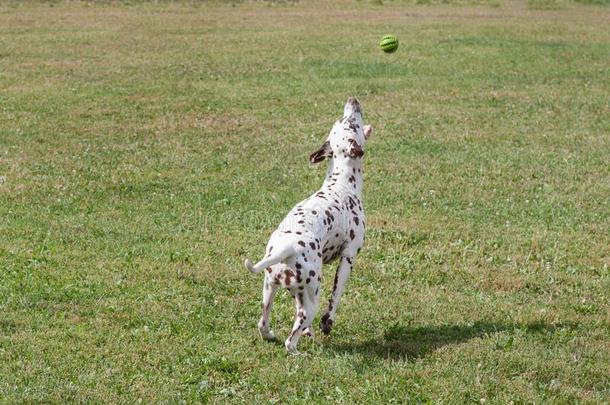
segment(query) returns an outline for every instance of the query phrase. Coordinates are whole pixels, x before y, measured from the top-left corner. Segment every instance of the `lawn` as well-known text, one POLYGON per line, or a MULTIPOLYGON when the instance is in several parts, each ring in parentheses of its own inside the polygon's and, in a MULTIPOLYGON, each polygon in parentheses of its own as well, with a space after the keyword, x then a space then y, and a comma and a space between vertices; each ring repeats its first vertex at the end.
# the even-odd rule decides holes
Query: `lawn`
MULTIPOLYGON (((0 9, 0 401, 5 403, 262 402, 367 403, 608 403, 610 399, 610 11, 607 1, 532 0, 526 1, 361 1, 347 2, 169 3, 2 2, 0 9), (308 165, 308 155, 321 144, 349 95, 357 95, 375 132, 367 146, 364 196, 367 215, 367 242, 357 261, 331 335, 300 339, 300 356, 287 355, 283 347, 294 313, 292 299, 284 292, 277 295, 273 315, 278 344, 263 342, 257 334, 262 279, 243 268, 244 258, 260 259, 268 236, 290 208, 320 186, 326 168, 308 165), (382 54, 377 45, 382 34, 396 34, 401 44, 396 54, 382 54)), ((335 267, 326 265, 323 296, 326 303, 335 267)))

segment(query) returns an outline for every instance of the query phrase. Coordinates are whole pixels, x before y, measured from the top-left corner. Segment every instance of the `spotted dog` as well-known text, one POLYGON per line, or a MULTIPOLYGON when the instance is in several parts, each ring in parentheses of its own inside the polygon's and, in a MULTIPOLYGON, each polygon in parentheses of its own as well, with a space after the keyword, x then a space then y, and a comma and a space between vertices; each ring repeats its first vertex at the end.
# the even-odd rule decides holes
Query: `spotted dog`
POLYGON ((246 258, 245 265, 253 274, 266 269, 263 292, 262 315, 257 326, 264 339, 272 340, 276 337, 270 328, 270 313, 273 299, 279 286, 288 289, 296 302, 296 315, 293 328, 284 345, 289 352, 295 352, 300 335, 313 335, 311 327, 319 302, 322 272, 322 265, 340 259, 328 308, 321 318, 321 331, 326 334, 330 333, 345 285, 354 265, 355 258, 364 242, 365 218, 362 200, 364 144, 372 133, 372 126, 363 125, 362 108, 356 98, 350 97, 344 107, 344 117, 334 124, 327 139, 318 150, 312 153, 309 159, 312 164, 328 160, 328 171, 322 187, 310 197, 299 203, 293 208, 270 237, 264 258, 255 264, 246 258))

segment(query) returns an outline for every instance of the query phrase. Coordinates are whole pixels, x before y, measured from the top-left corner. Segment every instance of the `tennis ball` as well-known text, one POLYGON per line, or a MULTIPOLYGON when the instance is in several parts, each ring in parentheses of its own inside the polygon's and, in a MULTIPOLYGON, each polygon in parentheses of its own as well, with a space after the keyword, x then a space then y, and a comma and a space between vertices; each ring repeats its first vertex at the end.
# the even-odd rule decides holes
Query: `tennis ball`
POLYGON ((398 39, 393 35, 386 35, 381 39, 380 43, 380 47, 383 51, 387 53, 391 53, 395 52, 398 48, 399 44, 398 39))

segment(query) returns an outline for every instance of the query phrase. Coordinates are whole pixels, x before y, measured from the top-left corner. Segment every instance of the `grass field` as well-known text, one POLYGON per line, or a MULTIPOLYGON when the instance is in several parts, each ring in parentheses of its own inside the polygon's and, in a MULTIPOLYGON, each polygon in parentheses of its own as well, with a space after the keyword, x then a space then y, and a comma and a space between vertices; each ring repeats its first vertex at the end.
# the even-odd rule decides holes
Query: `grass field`
MULTIPOLYGON (((605 403, 610 400, 610 9, 605 1, 460 1, 450 5, 437 2, 362 2, 150 4, 9 3, 0 4, 0 401, 5 403, 262 402, 605 403), (349 95, 357 95, 365 107, 365 119, 377 130, 367 146, 365 198, 368 219, 367 242, 351 278, 332 335, 301 339, 299 356, 287 356, 282 345, 292 323, 293 304, 286 293, 278 294, 273 318, 279 344, 263 342, 257 334, 262 277, 252 276, 242 265, 244 257, 260 258, 269 234, 292 205, 320 186, 326 168, 308 166, 307 155, 320 145, 349 95), (376 45, 385 33, 395 33, 402 43, 397 53, 385 56, 376 45)), ((325 303, 335 267, 327 266, 324 284, 325 303)))

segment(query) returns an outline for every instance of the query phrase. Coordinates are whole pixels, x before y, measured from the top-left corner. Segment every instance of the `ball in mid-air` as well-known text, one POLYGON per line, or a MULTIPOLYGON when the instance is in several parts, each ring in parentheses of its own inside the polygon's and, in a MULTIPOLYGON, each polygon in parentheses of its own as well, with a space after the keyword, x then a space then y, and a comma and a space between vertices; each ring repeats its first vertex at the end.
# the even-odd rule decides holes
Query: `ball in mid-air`
POLYGON ((380 43, 380 47, 383 51, 387 53, 391 53, 395 52, 398 48, 399 44, 398 39, 393 35, 386 35, 381 39, 380 43))

